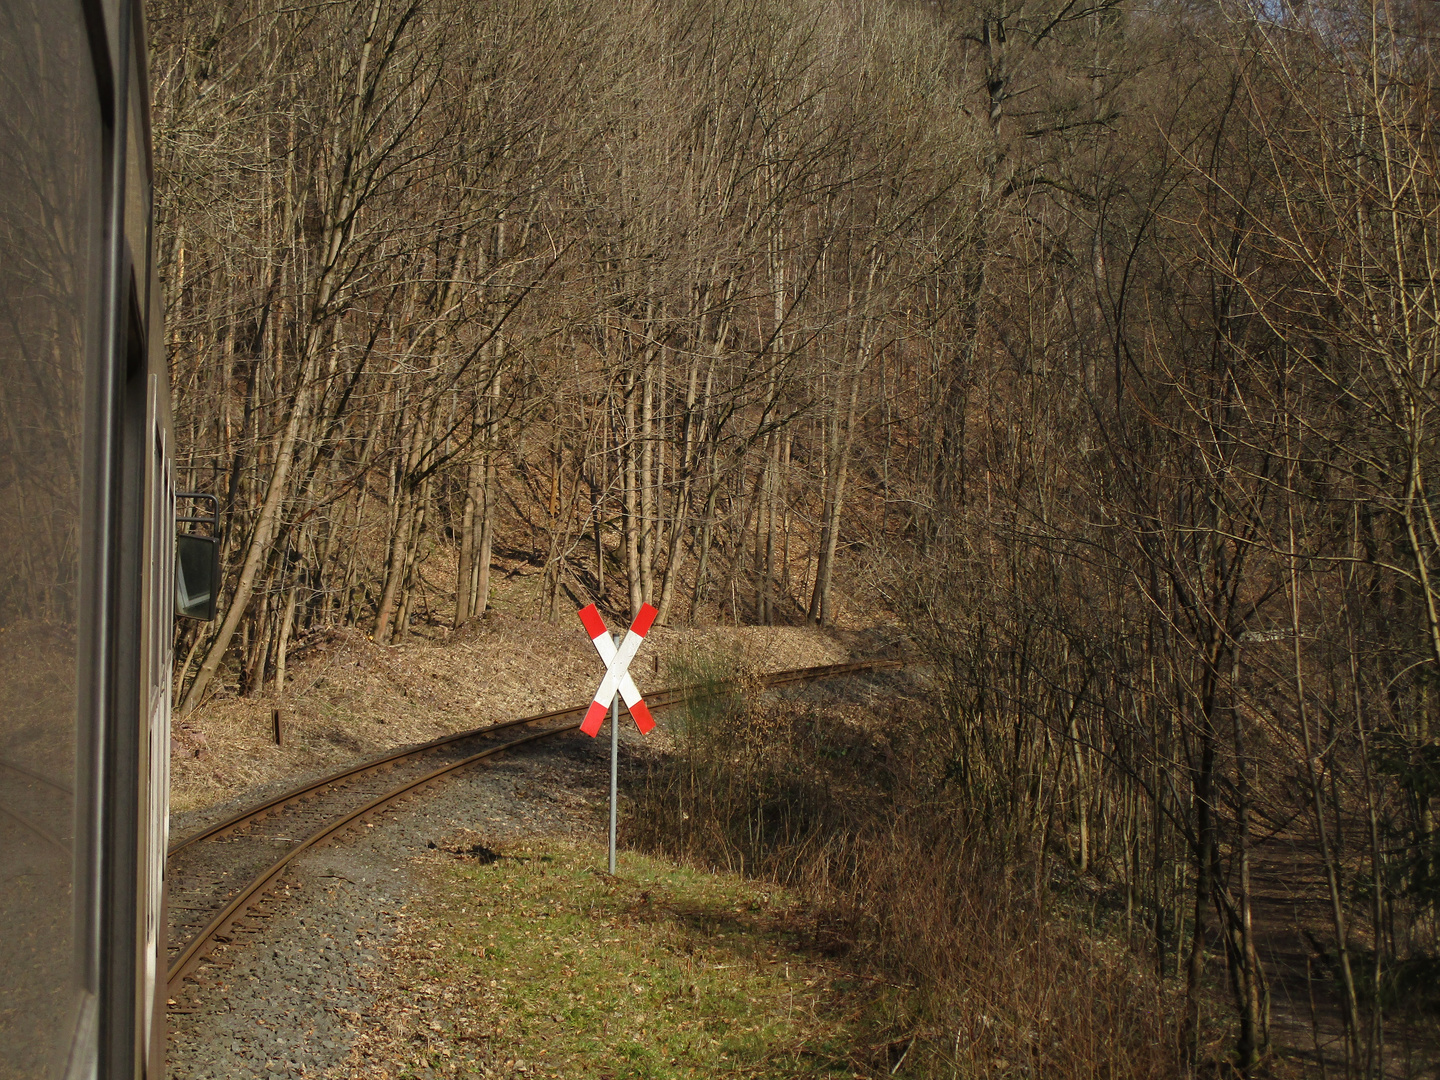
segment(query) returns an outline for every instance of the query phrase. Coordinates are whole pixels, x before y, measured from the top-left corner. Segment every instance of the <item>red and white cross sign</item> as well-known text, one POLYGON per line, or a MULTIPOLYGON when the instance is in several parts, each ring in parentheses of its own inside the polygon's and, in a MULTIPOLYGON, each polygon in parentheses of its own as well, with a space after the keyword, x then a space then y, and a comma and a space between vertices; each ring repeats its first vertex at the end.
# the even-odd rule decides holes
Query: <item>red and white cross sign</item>
POLYGON ((599 733, 607 710, 618 691, 641 733, 648 733, 654 726, 654 720, 628 672, 628 668, 657 614, 657 609, 645 602, 641 607, 627 634, 617 649, 595 605, 588 605, 577 613, 606 667, 606 672, 581 725, 581 730, 593 738, 599 733))

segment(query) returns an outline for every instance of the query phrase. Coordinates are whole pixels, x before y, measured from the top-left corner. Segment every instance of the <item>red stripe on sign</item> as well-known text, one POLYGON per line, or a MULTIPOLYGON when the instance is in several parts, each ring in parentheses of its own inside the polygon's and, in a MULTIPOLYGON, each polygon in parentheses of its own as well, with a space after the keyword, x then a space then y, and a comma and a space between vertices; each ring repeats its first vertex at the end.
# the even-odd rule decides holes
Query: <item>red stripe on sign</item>
POLYGON ((655 727, 655 722, 646 704, 642 700, 629 707, 630 714, 642 734, 646 734, 655 727))
POLYGON ((592 640, 606 633, 606 627, 595 604, 591 604, 579 610, 578 614, 588 635, 592 640))
POLYGON ((657 614, 657 609, 648 603, 644 603, 629 630, 643 638, 651 627, 657 614))
POLYGON ((590 706, 581 725, 582 732, 593 738, 599 733, 608 709, 607 705, 594 701, 590 706))

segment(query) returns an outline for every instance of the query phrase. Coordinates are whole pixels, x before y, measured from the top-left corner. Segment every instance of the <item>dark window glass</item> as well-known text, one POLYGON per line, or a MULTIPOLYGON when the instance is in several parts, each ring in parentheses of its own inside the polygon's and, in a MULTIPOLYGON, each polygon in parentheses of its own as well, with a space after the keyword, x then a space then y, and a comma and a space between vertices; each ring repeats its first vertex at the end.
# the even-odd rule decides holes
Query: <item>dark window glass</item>
POLYGON ((102 134, 91 58, 79 0, 0 0, 0 1079, 60 1076, 65 1067, 89 993, 83 926, 89 840, 77 823, 87 818, 78 757, 88 752, 90 725, 79 709, 78 623, 86 382, 99 347, 103 271, 100 197, 102 134))

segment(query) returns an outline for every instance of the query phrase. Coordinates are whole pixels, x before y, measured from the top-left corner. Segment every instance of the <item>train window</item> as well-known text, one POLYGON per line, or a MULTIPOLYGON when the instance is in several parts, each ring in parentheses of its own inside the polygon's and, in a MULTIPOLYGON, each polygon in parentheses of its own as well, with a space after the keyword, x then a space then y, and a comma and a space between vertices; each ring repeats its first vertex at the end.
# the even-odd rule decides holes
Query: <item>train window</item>
POLYGON ((219 501, 215 496, 197 492, 180 492, 176 494, 177 503, 176 525, 183 529, 176 537, 175 584, 175 615, 182 617, 207 621, 215 618, 220 584, 219 520, 219 501), (198 526, 203 532, 192 531, 198 526))
POLYGON ((176 540, 177 545, 175 569, 176 591, 176 616, 207 621, 215 618, 219 572, 219 538, 181 533, 176 540))
POLYGON ((86 549, 87 508, 83 488, 88 388, 98 373, 103 329, 102 124, 84 13, 79 0, 7 0, 0 8, 0 314, 0 689, 0 1047, 0 1079, 61 1077, 91 1005, 94 977, 86 937, 93 842, 88 833, 88 759, 94 738, 81 702, 81 680, 89 677, 81 660, 82 554, 86 549))

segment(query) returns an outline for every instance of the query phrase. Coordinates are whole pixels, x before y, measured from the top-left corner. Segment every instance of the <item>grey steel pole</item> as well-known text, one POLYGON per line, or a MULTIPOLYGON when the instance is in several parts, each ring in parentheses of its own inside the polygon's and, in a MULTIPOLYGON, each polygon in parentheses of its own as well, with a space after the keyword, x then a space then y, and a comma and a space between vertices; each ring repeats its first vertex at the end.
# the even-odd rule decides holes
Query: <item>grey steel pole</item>
POLYGON ((609 828, 609 873, 614 877, 616 870, 616 836, 617 814, 619 698, 618 693, 612 698, 611 711, 611 760, 610 783, 609 828))

